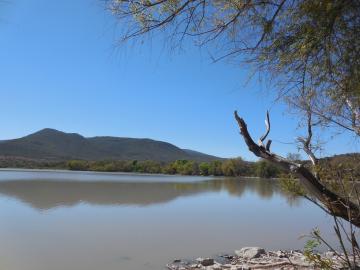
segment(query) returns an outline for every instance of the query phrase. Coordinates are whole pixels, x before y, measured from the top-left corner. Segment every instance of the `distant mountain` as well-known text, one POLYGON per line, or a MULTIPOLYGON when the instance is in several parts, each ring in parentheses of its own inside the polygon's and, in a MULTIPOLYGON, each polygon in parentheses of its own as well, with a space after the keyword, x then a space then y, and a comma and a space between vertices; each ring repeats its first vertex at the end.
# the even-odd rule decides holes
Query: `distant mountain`
POLYGON ((182 149, 169 143, 165 142, 148 139, 127 138, 117 137, 95 137, 87 138, 75 133, 67 133, 52 129, 47 128, 18 139, 0 141, 0 156, 5 157, 16 157, 46 160, 57 160, 59 161, 72 159, 93 160, 138 160, 173 161, 179 159, 185 159, 199 161, 206 161, 219 160, 221 158, 186 149, 182 149))
MULTIPOLYGON (((192 158, 188 158, 191 160, 195 158, 196 159, 205 160, 214 160, 214 156, 206 154, 196 151, 188 149, 181 149, 184 151, 191 157, 194 157, 192 158)), ((215 156, 216 160, 220 160, 221 158, 216 157, 215 156)))

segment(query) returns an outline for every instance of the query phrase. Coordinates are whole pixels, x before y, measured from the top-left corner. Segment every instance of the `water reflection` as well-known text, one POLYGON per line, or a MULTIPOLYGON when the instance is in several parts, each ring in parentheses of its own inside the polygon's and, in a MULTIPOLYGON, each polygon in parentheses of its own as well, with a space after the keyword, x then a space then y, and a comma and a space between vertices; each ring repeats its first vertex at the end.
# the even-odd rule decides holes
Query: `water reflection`
POLYGON ((208 192, 226 192, 232 196, 241 197, 247 192, 251 192, 256 194, 263 199, 269 199, 277 194, 287 197, 289 204, 297 203, 297 199, 292 198, 283 193, 275 180, 236 178, 214 178, 216 179, 193 182, 147 182, 137 183, 101 181, 93 181, 45 180, 22 180, 0 181, 0 194, 18 199, 34 208, 41 210, 45 210, 60 206, 72 206, 82 202, 95 205, 128 205, 145 206, 154 204, 165 203, 180 197, 195 195, 208 192))
POLYGON ((261 179, 238 179, 144 175, 105 174, 61 172, 16 171, 4 172, 0 172, 0 247, 1 269, 14 270, 66 270, 70 269, 83 270, 163 270, 165 264, 175 258, 191 258, 199 256, 210 256, 225 252, 230 252, 244 246, 261 246, 270 249, 286 249, 303 248, 305 240, 298 240, 299 236, 308 232, 317 225, 326 238, 331 238, 332 228, 328 219, 321 210, 304 200, 296 200, 298 207, 291 207, 290 197, 283 193, 276 181, 261 179))

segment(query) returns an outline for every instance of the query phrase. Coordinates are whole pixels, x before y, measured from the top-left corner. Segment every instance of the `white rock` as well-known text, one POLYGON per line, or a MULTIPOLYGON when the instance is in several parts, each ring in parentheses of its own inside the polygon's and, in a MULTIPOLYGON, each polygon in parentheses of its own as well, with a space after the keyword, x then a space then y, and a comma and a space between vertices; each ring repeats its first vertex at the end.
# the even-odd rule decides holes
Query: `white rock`
POLYGON ((216 264, 212 266, 211 265, 209 269, 214 270, 222 270, 223 269, 221 265, 217 264, 216 264))
POLYGON ((242 266, 236 265, 238 266, 234 266, 229 270, 249 270, 250 268, 246 265, 240 265, 242 266))
POLYGON ((335 256, 336 254, 336 253, 332 251, 328 251, 324 253, 324 256, 327 258, 331 258, 335 256))
POLYGON ((245 247, 239 250, 235 250, 235 254, 239 256, 247 259, 251 259, 260 257, 260 255, 265 254, 265 250, 263 248, 255 247, 245 247))

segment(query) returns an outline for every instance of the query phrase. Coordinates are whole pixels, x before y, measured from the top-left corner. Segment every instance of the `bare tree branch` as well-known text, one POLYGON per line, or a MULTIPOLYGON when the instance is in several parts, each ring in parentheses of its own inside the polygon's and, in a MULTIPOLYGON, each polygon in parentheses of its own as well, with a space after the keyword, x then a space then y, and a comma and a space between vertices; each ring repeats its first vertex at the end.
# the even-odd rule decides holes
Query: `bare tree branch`
POLYGON ((335 215, 353 223, 355 226, 360 227, 360 219, 359 215, 360 209, 358 205, 336 194, 320 182, 318 178, 314 176, 314 174, 301 164, 292 161, 268 151, 264 146, 256 144, 249 133, 245 121, 237 115, 237 111, 235 111, 234 115, 240 129, 240 133, 242 136, 250 151, 254 153, 255 155, 268 161, 292 173, 298 177, 302 185, 324 205, 329 211, 335 215), (352 212, 350 219, 348 211, 352 212))

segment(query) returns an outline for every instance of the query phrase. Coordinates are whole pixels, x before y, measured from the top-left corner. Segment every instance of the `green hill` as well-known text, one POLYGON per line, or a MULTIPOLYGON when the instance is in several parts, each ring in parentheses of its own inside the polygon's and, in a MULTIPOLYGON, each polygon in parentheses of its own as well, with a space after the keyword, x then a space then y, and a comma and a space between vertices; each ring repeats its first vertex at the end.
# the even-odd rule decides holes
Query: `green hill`
POLYGON ((0 141, 0 156, 8 158, 12 157, 47 160, 52 161, 60 161, 72 159, 93 160, 149 160, 169 162, 179 159, 185 159, 199 161, 209 161, 221 159, 217 157, 190 150, 182 149, 169 143, 165 142, 148 139, 127 138, 117 137, 95 137, 87 138, 75 133, 67 133, 48 128, 18 139, 0 141))

